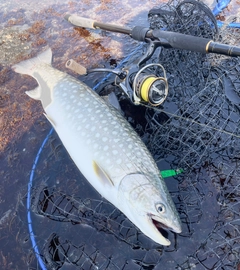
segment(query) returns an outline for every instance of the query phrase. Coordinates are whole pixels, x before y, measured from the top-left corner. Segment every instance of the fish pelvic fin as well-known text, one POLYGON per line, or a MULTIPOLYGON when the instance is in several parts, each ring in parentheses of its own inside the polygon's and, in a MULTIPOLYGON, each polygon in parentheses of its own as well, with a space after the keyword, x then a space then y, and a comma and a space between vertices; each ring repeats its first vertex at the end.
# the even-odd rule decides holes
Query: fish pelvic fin
POLYGON ((35 89, 24 92, 31 98, 32 98, 36 100, 40 100, 41 94, 41 90, 39 86, 35 88, 35 89))
POLYGON ((51 65, 52 59, 52 52, 50 48, 48 48, 48 49, 41 53, 37 56, 33 58, 26 60, 14 65, 12 68, 15 72, 22 74, 26 74, 32 76, 36 67, 42 63, 44 63, 50 65, 51 65))
POLYGON ((93 168, 95 173, 98 177, 100 181, 104 184, 112 186, 114 186, 113 182, 112 181, 106 172, 98 165, 96 161, 93 161, 93 168))

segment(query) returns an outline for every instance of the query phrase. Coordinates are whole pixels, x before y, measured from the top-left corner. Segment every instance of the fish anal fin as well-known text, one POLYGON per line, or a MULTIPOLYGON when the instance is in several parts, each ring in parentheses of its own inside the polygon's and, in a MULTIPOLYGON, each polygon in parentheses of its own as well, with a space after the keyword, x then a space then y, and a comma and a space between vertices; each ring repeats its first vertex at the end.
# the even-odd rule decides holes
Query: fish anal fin
POLYGON ((55 123, 47 114, 43 113, 44 115, 54 128, 56 127, 56 124, 55 123))
POLYGON ((105 171, 100 167, 96 161, 93 161, 93 168, 95 173, 101 181, 104 184, 114 186, 114 185, 111 179, 105 171))
POLYGON ((41 95, 41 91, 40 86, 36 87, 35 89, 31 90, 25 92, 29 97, 34 99, 36 100, 40 100, 41 95))

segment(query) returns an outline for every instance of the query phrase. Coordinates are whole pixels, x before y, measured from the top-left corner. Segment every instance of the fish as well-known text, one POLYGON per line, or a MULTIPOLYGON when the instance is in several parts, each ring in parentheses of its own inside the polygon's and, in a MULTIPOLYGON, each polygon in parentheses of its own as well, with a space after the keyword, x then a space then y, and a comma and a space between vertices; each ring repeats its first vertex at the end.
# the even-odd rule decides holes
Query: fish
POLYGON ((38 82, 38 86, 34 89, 25 92, 30 98, 40 101, 44 110, 44 114, 55 130, 74 163, 89 182, 101 195, 126 215, 129 220, 144 234, 158 244, 167 246, 172 243, 163 236, 158 228, 164 228, 176 233, 181 233, 181 220, 164 181, 152 156, 144 143, 135 131, 119 111, 101 98, 95 91, 81 81, 66 73, 52 67, 52 52, 49 48, 37 56, 14 65, 13 70, 18 73, 32 76, 38 82))

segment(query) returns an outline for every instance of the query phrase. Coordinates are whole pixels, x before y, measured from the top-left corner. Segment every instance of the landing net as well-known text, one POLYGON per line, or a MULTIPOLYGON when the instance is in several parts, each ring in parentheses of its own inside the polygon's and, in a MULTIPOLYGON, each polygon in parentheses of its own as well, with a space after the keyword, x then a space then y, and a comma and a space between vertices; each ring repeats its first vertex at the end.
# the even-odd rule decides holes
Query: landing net
MULTIPOLYGON (((162 64, 166 70, 169 83, 169 94, 165 103, 157 108, 143 107, 139 109, 145 118, 139 122, 136 115, 126 116, 143 138, 158 164, 160 169, 183 169, 182 173, 165 180, 183 223, 183 232, 179 235, 163 232, 173 244, 169 247, 162 247, 146 237, 117 209, 101 197, 79 173, 55 134, 51 135, 48 141, 44 146, 35 171, 31 193, 31 210, 34 214, 33 219, 36 243, 41 258, 47 269, 182 269, 236 269, 240 262, 240 127, 240 113, 239 109, 240 99, 240 59, 210 54, 208 55, 172 49, 161 49, 160 53, 153 60, 162 64)), ((218 30, 215 19, 209 9, 200 2, 190 0, 181 2, 173 1, 149 11, 150 27, 210 38, 220 42, 239 46, 239 30, 225 26, 218 30)))

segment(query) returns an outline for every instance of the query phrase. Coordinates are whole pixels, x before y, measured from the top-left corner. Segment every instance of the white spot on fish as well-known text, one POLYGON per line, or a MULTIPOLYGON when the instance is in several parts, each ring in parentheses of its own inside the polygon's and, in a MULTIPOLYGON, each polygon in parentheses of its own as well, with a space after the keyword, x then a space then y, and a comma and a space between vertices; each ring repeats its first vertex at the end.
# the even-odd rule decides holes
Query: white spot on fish
POLYGON ((118 154, 118 151, 117 150, 113 150, 113 154, 116 155, 118 154))
POLYGON ((106 145, 107 146, 104 146, 103 150, 106 151, 110 148, 106 145))
POLYGON ((96 137, 98 137, 96 138, 100 137, 100 134, 98 133, 96 133, 95 136, 96 137))
POLYGON ((80 109, 76 109, 75 112, 76 113, 78 113, 80 109))
POLYGON ((131 163, 127 163, 126 165, 129 170, 132 166, 132 164, 131 163))
POLYGON ((107 137, 103 137, 102 140, 104 142, 106 142, 108 140, 107 137))
POLYGON ((79 113, 78 118, 82 118, 83 116, 84 115, 80 114, 79 113))
POLYGON ((67 93, 63 93, 63 97, 67 96, 67 93))
POLYGON ((122 163, 122 159, 119 158, 116 162, 118 165, 122 163))

